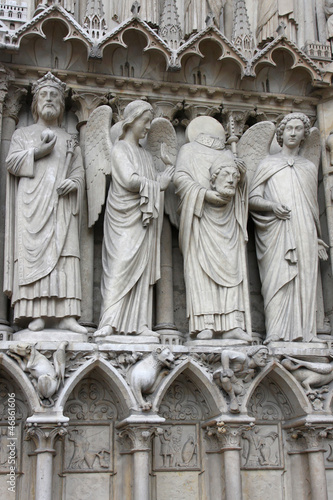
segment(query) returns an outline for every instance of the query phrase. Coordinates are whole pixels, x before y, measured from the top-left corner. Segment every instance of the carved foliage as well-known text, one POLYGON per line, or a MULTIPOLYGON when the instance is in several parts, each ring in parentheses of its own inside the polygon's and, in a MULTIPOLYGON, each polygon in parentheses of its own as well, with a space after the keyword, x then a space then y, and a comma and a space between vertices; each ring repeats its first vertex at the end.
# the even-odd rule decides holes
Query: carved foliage
POLYGON ((285 394, 281 390, 277 384, 270 379, 266 379, 257 387, 252 396, 248 406, 249 410, 249 415, 254 417, 258 420, 263 421, 273 421, 280 420, 283 418, 290 418, 293 414, 293 409, 285 394))
POLYGON ((209 408, 204 396, 200 390, 195 386, 191 380, 183 375, 180 375, 177 379, 170 387, 164 397, 160 407, 160 415, 168 420, 187 421, 192 421, 203 420, 209 417, 209 408))

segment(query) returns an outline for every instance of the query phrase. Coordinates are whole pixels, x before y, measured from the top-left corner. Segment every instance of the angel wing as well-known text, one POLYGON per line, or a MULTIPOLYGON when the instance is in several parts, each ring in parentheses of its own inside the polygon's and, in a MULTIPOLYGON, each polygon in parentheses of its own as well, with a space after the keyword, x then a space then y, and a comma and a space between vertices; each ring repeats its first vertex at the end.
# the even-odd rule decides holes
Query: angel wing
POLYGON ((311 127, 309 136, 305 139, 303 144, 300 149, 299 155, 314 163, 318 169, 320 160, 321 150, 320 133, 317 127, 311 127))
POLYGON ((111 157, 112 143, 110 133, 112 117, 112 111, 109 106, 104 105, 95 109, 90 116, 86 126, 85 143, 85 161, 88 207, 88 227, 93 226, 100 214, 105 200, 106 182, 106 175, 111 174, 111 157))
MULTIPOLYGON (((178 151, 177 144, 178 146, 176 133, 170 121, 164 118, 160 117, 153 120, 147 137, 146 148, 152 154, 157 171, 160 172, 164 171, 165 165, 161 157, 161 146, 163 143, 166 145, 165 149, 173 165, 175 164, 178 151)), ((179 217, 177 213, 178 199, 175 193, 175 187, 172 181, 165 192, 164 203, 164 208, 167 215, 169 216, 171 223, 177 227, 179 226, 179 217)))
POLYGON ((264 121, 257 123, 248 129, 242 136, 237 144, 237 156, 245 162, 247 169, 247 175, 249 184, 251 184, 252 179, 259 163, 270 153, 270 149, 275 133, 275 125, 269 121, 264 121))

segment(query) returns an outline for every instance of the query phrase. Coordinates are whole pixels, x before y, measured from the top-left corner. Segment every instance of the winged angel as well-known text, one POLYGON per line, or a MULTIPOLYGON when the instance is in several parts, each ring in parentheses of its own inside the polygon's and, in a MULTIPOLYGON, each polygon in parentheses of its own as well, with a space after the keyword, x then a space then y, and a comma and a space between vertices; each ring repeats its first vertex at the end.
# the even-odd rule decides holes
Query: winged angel
POLYGON ((244 135, 238 145, 238 156, 246 160, 250 185, 249 206, 255 224, 256 236, 256 249, 264 301, 267 339, 265 343, 277 341, 318 341, 316 334, 316 302, 318 267, 318 257, 324 260, 328 258, 326 250, 327 246, 321 239, 317 193, 317 180, 320 155, 320 137, 318 129, 310 127, 310 122, 307 116, 301 113, 291 113, 283 118, 276 130, 276 140, 274 139, 275 127, 272 122, 261 122, 250 128, 244 135))
POLYGON ((168 120, 161 118, 153 120, 153 108, 148 102, 137 100, 127 105, 124 111, 124 119, 111 128, 112 110, 107 106, 101 106, 93 112, 88 122, 86 132, 86 164, 89 228, 96 222, 104 204, 107 174, 112 176, 107 198, 104 221, 104 234, 102 256, 102 278, 101 285, 102 301, 100 322, 95 337, 104 337, 113 334, 142 335, 151 341, 159 335, 151 330, 152 304, 152 290, 154 283, 160 278, 160 240, 163 217, 164 192, 168 187, 174 172, 173 161, 176 155, 176 138, 174 129, 168 120), (140 144, 147 135, 148 151, 140 144))

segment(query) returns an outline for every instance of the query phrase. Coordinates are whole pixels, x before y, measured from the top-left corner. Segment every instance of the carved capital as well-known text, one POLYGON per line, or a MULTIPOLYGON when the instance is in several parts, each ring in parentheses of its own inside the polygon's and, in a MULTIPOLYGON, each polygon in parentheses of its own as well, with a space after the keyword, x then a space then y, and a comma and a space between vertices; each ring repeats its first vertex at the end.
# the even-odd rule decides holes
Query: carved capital
POLYGON ((297 453, 307 453, 321 451, 326 451, 322 443, 323 439, 332 433, 332 427, 314 426, 316 425, 306 424, 305 426, 295 429, 291 429, 288 433, 288 439, 293 449, 289 452, 290 454, 297 453))
POLYGON ((241 449, 240 441, 243 432, 251 429, 254 425, 253 423, 247 424, 243 424, 235 425, 227 424, 222 421, 218 421, 214 426, 210 426, 206 428, 206 437, 213 446, 212 451, 217 451, 216 446, 216 440, 219 444, 220 451, 237 450, 241 449))
POLYGON ((123 453, 134 453, 140 451, 144 451, 149 452, 151 449, 152 438, 157 434, 164 431, 156 427, 140 425, 132 425, 127 427, 118 433, 119 440, 123 448, 123 453))
POLYGON ((81 91, 73 91, 72 95, 72 99, 76 105, 74 111, 79 120, 79 124, 85 123, 88 119, 91 113, 100 105, 109 103, 109 95, 107 94, 102 95, 95 92, 81 91))
POLYGON ((16 124, 18 123, 18 115, 22 105, 22 97, 27 94, 27 90, 23 88, 15 86, 10 86, 6 95, 4 103, 3 113, 4 117, 9 117, 14 119, 16 124))
POLYGON ((67 423, 39 423, 36 422, 32 423, 28 423, 26 426, 26 440, 33 440, 36 446, 35 454, 50 452, 49 453, 55 454, 54 445, 57 438, 62 439, 67 433, 67 423))

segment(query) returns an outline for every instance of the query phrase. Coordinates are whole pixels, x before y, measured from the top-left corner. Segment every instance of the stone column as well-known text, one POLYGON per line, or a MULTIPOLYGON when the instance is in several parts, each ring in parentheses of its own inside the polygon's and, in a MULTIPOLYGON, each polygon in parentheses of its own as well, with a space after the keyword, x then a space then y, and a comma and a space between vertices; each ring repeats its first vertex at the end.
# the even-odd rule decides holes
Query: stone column
MULTIPOLYGON (((87 198, 85 194, 83 204, 80 238, 80 259, 81 275, 82 291, 81 314, 80 324, 84 325, 93 331, 95 328, 93 312, 94 284, 94 228, 88 228, 87 198)), ((80 134, 80 144, 83 158, 85 158, 84 154, 85 138, 85 128, 88 119, 93 110, 102 104, 107 104, 108 100, 107 96, 85 91, 74 91, 72 97, 76 105, 75 113, 78 118, 77 128, 80 134)))
POLYGON ((309 475, 311 491, 311 500, 328 500, 327 485, 324 455, 326 451, 322 444, 322 440, 327 434, 326 429, 318 426, 306 425, 307 426, 292 430, 290 434, 291 439, 298 440, 302 438, 304 444, 301 450, 296 446, 296 450, 290 450, 289 455, 302 453, 307 455, 309 470, 309 475))
POLYGON ((161 337, 162 344, 173 344, 178 345, 182 343, 182 336, 180 332, 178 332, 174 322, 173 280, 172 246, 172 231, 170 222, 168 217, 164 216, 163 226, 161 240, 161 277, 156 286, 156 323, 154 330, 158 331, 161 337))
POLYGON ((322 168, 325 199, 325 206, 327 218, 328 232, 329 241, 327 242, 330 247, 331 267, 333 271, 333 162, 332 145, 329 139, 330 133, 333 132, 333 101, 332 97, 327 99, 323 99, 317 107, 319 129, 321 134, 322 158, 322 168))
POLYGON ((27 93, 26 89, 15 86, 7 87, 8 74, 0 81, 0 138, 1 142, 0 165, 0 198, 1 202, 0 231, 1 238, 0 251, 0 285, 1 289, 0 296, 0 332, 6 335, 12 331, 10 327, 7 315, 8 307, 8 300, 6 295, 2 292, 4 273, 4 268, 3 264, 4 260, 5 223, 6 213, 6 187, 7 171, 5 162, 9 149, 10 142, 16 126, 18 122, 18 114, 21 107, 22 100, 22 96, 27 93))
POLYGON ((132 480, 133 488, 133 500, 150 500, 150 465, 151 443, 153 438, 157 431, 156 427, 152 427, 148 425, 142 425, 134 424, 127 427, 123 430, 119 432, 119 437, 124 449, 123 453, 129 453, 133 455, 133 476, 132 480))
POLYGON ((251 428, 254 424, 227 424, 223 422, 217 422, 215 426, 211 427, 207 427, 207 434, 218 437, 220 444, 220 453, 223 453, 224 463, 225 496, 225 500, 242 500, 241 463, 241 450, 240 441, 242 432, 251 428))
POLYGON ((36 446, 35 454, 37 455, 36 469, 35 500, 52 500, 52 486, 53 464, 53 457, 55 454, 54 443, 57 438, 62 438, 67 434, 66 423, 38 423, 28 422, 26 430, 28 440, 32 439, 36 446))

